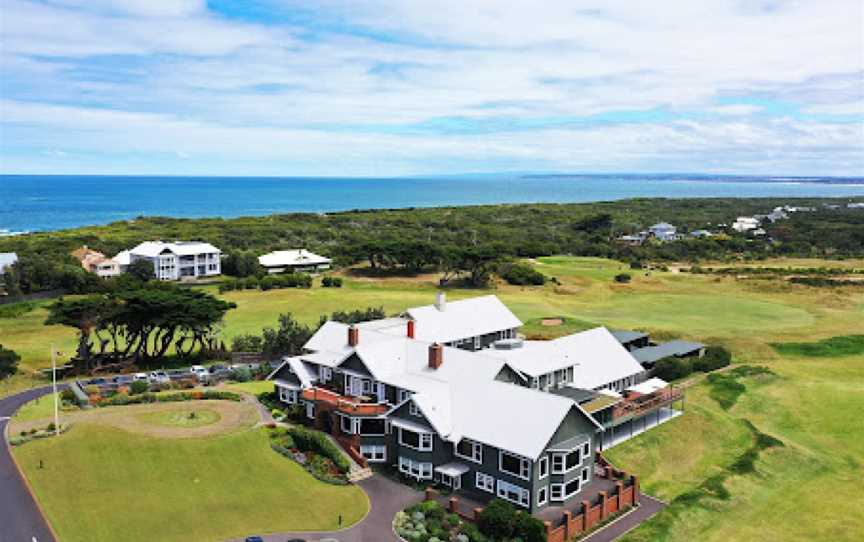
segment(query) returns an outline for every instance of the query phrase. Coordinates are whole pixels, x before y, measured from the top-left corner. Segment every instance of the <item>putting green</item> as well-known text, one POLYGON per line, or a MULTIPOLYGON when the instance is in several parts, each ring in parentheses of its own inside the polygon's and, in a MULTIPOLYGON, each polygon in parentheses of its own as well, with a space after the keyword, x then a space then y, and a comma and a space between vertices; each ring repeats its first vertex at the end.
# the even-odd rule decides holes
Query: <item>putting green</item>
POLYGON ((136 419, 146 424, 170 427, 178 427, 187 428, 198 427, 215 424, 221 419, 221 415, 214 410, 206 409, 184 408, 182 410, 140 413, 135 415, 136 419))

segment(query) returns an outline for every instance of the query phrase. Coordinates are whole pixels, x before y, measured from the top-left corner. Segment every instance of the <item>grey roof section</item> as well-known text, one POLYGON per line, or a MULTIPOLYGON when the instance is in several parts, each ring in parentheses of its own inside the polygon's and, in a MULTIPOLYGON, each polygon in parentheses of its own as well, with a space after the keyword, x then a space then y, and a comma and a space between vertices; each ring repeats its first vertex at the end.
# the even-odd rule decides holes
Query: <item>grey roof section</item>
POLYGON ((548 451, 570 451, 590 440, 590 436, 583 433, 574 436, 564 441, 551 445, 548 449, 548 451))
POLYGON ((0 274, 4 273, 6 268, 18 262, 18 257, 16 253, 13 252, 9 253, 0 253, 0 274))
POLYGON ((649 334, 644 332, 628 330, 610 330, 610 331, 617 341, 623 344, 636 340, 644 338, 648 338, 649 334))
POLYGON ((663 358, 673 356, 684 356, 692 354, 705 347, 705 344, 680 340, 675 340, 655 346, 650 346, 633 350, 631 353, 635 359, 641 363, 653 363, 663 358))
POLYGON ((551 389, 550 393, 568 398, 580 404, 589 401, 603 394, 590 390, 580 389, 567 386, 563 387, 564 388, 551 389))

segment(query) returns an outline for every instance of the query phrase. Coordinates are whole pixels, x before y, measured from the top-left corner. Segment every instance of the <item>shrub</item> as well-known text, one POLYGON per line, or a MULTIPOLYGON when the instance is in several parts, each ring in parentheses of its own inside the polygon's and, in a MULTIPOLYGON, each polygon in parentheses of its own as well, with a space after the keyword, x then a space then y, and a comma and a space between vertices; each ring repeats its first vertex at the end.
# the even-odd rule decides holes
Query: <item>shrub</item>
POLYGON ((250 381, 252 377, 251 372, 248 367, 239 367, 233 371, 233 379, 239 382, 245 382, 250 381))
POLYGON ((636 270, 640 270, 644 268, 644 264, 641 261, 635 260, 630 263, 630 268, 636 270))
POLYGON ((303 427, 292 427, 289 431, 295 442, 298 449, 302 451, 311 451, 322 455, 332 460, 334 464, 341 472, 346 473, 350 469, 350 465, 348 461, 342 454, 340 450, 327 437, 324 433, 307 429, 303 427))
POLYGON ((502 278, 510 284, 515 285, 544 285, 547 279, 546 276, 541 273, 528 264, 520 263, 504 265, 500 273, 502 278))
POLYGON ((614 281, 620 283, 629 283, 631 280, 631 275, 627 273, 620 273, 616 275, 615 274, 614 281))
POLYGON ((461 536, 465 536, 469 542, 488 542, 491 540, 485 536, 475 524, 468 522, 464 522, 460 529, 460 535, 457 535, 457 539, 461 536))
POLYGON ((440 521, 445 515, 445 510, 441 504, 434 500, 429 501, 423 501, 411 509, 423 513, 426 518, 429 519, 433 518, 440 521))
POLYGON ((529 514, 520 511, 516 513, 514 524, 514 537, 524 542, 546 542, 547 538, 544 524, 539 520, 529 514))
POLYGON ((125 393, 117 393, 105 401, 106 404, 114 406, 119 406, 126 405, 130 403, 130 396, 125 393))
POLYGON ((479 516, 477 523, 480 531, 485 535, 494 540, 506 540, 512 537, 514 532, 516 510, 513 505, 503 500, 495 498, 484 509, 479 516))
POLYGON ((685 377, 692 373, 692 366, 689 360, 672 356, 662 359, 657 362, 654 369, 654 376, 667 381, 670 381, 685 377))
POLYGON ((88 385, 84 387, 84 391, 87 395, 91 396, 100 394, 100 390, 98 386, 94 385, 88 385))
POLYGON ((727 366, 731 363, 731 353, 725 348, 721 346, 712 346, 706 348, 705 354, 701 358, 697 358, 692 361, 693 370, 697 371, 708 372, 727 366))
POLYGON ((77 402, 77 397, 71 388, 67 388, 63 389, 60 395, 61 399, 65 402, 73 403, 77 402))

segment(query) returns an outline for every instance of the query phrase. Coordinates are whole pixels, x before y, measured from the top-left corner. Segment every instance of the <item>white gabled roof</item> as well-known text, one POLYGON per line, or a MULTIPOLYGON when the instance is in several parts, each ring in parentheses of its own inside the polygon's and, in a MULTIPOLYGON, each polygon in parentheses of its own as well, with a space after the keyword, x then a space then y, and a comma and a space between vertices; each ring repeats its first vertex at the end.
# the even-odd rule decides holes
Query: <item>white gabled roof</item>
POLYGON ((146 241, 129 250, 131 254, 143 256, 150 258, 157 256, 167 250, 174 254, 179 256, 194 255, 206 253, 222 253, 219 249, 209 243, 193 241, 170 242, 156 241, 146 241))
POLYGON ((407 316, 415 321, 415 338, 426 341, 446 343, 459 339, 481 335, 507 329, 520 327, 524 324, 494 295, 478 297, 454 301, 447 301, 443 310, 439 310, 434 304, 407 309, 407 316))
POLYGON ((258 257, 259 264, 265 267, 299 266, 306 265, 314 265, 327 264, 332 263, 330 259, 313 253, 303 249, 295 249, 293 250, 274 251, 258 257))
POLYGON ((522 347, 509 350, 493 350, 487 355, 501 357, 509 365, 521 373, 533 377, 574 366, 574 387, 585 389, 594 389, 626 377, 642 373, 644 369, 606 327, 599 327, 549 341, 524 341, 522 347))
POLYGON ((131 252, 128 250, 123 250, 111 259, 119 265, 123 266, 127 266, 131 264, 131 252))

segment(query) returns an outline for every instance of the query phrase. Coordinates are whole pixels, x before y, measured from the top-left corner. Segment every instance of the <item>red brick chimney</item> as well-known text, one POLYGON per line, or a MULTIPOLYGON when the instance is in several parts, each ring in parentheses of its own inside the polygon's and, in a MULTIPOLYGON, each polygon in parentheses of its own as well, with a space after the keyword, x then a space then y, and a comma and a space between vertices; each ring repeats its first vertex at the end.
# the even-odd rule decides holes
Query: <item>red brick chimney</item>
POLYGON ((348 346, 354 347, 358 345, 359 341, 359 330, 356 326, 352 325, 348 329, 348 346))
POLYGON ((415 338, 415 323, 414 321, 409 319, 407 322, 407 337, 412 339, 415 338))
POLYGON ((443 345, 435 343, 429 346, 428 367, 436 371, 443 363, 443 345))

